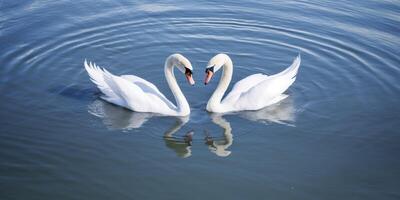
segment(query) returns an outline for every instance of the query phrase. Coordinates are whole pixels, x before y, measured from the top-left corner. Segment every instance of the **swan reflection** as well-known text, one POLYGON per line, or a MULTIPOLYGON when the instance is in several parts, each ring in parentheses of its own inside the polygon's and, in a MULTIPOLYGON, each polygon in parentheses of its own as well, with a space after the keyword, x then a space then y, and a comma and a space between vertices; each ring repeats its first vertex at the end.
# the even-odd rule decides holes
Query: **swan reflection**
MULTIPOLYGON (((129 130, 139 128, 152 117, 162 116, 161 115, 152 113, 147 113, 133 112, 111 104, 101 100, 96 100, 88 106, 88 112, 93 115, 102 119, 103 123, 110 129, 129 130)), ((174 136, 174 134, 180 130, 189 120, 188 116, 184 117, 173 117, 177 119, 174 124, 164 133, 164 140, 167 147, 171 149, 180 157, 185 158, 191 156, 191 152, 192 138, 194 131, 190 131, 186 133, 183 137, 174 136)))
POLYGON ((290 126, 294 126, 295 120, 295 114, 296 110, 294 107, 293 99, 290 96, 280 102, 256 111, 246 111, 238 112, 239 116, 248 120, 257 122, 266 123, 274 123, 286 125, 290 126))
POLYGON ((178 117, 180 118, 176 118, 176 121, 174 125, 164 133, 164 140, 167 147, 171 149, 175 152, 177 156, 184 158, 190 157, 192 154, 191 148, 193 139, 194 131, 192 130, 188 132, 182 137, 174 136, 174 134, 178 131, 188 122, 189 118, 190 117, 178 117))
POLYGON ((232 128, 230 122, 226 120, 223 116, 228 115, 237 115, 242 118, 252 121, 264 123, 276 123, 290 126, 294 126, 295 118, 295 110, 292 99, 289 97, 279 103, 269 106, 260 110, 254 111, 244 111, 232 113, 211 113, 210 116, 213 123, 214 123, 223 129, 223 137, 219 138, 213 137, 205 130, 206 134, 205 141, 208 146, 210 151, 218 156, 223 157, 229 156, 231 153, 231 151, 227 150, 233 143, 233 139, 232 128))
POLYGON ((153 113, 147 113, 133 112, 111 104, 106 102, 102 100, 96 100, 91 104, 89 105, 88 110, 89 113, 102 119, 104 124, 109 128, 112 129, 128 130, 132 129, 139 128, 153 116, 160 116, 153 113))
POLYGON ((233 141, 232 129, 230 124, 227 120, 223 118, 221 114, 213 113, 214 114, 210 114, 213 124, 214 123, 224 129, 222 138, 220 138, 212 137, 206 130, 206 135, 205 139, 206 143, 207 144, 210 151, 218 156, 222 157, 226 157, 230 155, 232 151, 226 150, 232 145, 233 141))

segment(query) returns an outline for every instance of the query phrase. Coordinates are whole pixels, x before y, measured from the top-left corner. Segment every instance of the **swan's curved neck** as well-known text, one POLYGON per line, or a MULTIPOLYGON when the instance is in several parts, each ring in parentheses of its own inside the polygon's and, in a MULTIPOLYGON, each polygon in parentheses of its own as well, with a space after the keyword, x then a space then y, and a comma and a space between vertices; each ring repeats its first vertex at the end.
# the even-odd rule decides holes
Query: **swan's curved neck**
POLYGON ((218 110, 220 110, 222 98, 228 87, 231 81, 232 76, 233 72, 233 65, 232 60, 228 57, 226 57, 224 63, 222 67, 223 72, 218 85, 216 89, 210 98, 207 104, 207 110, 210 111, 218 112, 218 110))
POLYGON ((177 106, 177 112, 182 115, 187 115, 190 113, 190 109, 189 105, 176 80, 173 69, 175 66, 175 60, 177 60, 173 57, 169 57, 166 61, 165 63, 164 70, 165 76, 170 89, 174 96, 177 106))

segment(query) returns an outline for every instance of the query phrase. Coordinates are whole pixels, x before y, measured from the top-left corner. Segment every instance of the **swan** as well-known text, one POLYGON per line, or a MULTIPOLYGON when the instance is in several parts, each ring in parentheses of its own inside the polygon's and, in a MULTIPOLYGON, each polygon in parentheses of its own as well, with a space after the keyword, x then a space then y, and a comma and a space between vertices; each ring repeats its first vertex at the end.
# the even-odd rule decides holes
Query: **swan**
POLYGON ((184 73, 190 85, 194 85, 194 81, 192 77, 192 72, 193 68, 189 60, 180 54, 172 54, 166 59, 164 67, 164 72, 168 85, 174 96, 177 106, 176 106, 163 95, 154 84, 137 76, 131 75, 127 75, 117 76, 98 66, 94 63, 89 63, 85 60, 84 65, 93 83, 95 83, 103 94, 101 98, 113 104, 124 107, 133 111, 140 112, 157 113, 162 115, 175 116, 186 116, 190 114, 190 107, 175 78, 173 68, 176 67, 183 73, 184 73))
POLYGON ((249 110, 257 110, 273 104, 285 99, 288 95, 283 94, 295 80, 301 61, 300 54, 296 57, 291 66, 279 73, 270 76, 260 73, 251 75, 241 80, 234 85, 230 93, 222 100, 222 98, 231 81, 233 70, 233 63, 229 56, 225 54, 216 54, 209 62, 205 69, 206 74, 204 83, 207 85, 215 72, 222 68, 223 72, 219 83, 217 87, 207 103, 206 111, 219 113, 249 110))

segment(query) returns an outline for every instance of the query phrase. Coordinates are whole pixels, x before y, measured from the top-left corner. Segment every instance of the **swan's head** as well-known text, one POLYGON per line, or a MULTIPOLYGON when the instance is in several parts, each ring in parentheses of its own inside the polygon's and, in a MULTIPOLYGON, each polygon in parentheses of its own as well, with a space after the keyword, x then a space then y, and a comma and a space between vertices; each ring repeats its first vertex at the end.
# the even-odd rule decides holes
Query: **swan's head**
POLYGON ((228 59, 230 60, 229 56, 221 53, 222 54, 218 54, 212 58, 210 60, 207 65, 205 72, 206 74, 204 84, 208 84, 214 74, 215 73, 226 63, 228 59))
POLYGON ((192 65, 188 59, 182 55, 180 54, 174 54, 170 56, 170 57, 172 61, 174 66, 175 66, 183 73, 184 73, 187 80, 190 85, 194 85, 195 83, 195 82, 192 75, 193 75, 193 69, 192 65))

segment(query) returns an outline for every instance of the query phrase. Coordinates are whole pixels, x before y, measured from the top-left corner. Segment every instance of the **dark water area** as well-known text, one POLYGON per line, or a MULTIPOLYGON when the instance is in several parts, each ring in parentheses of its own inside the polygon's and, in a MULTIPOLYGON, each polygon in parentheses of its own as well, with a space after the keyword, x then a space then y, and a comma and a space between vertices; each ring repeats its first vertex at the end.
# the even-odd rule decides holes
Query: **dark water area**
POLYGON ((400 199, 400 169, 400 109, 398 104, 400 97, 400 1, 394 1, 239 1, 235 2, 223 1, 10 1, 0 1, 0 199, 338 199, 400 199), (163 65, 168 55, 178 52, 192 61, 196 86, 189 86, 182 76, 177 75, 178 82, 191 107, 191 116, 183 118, 168 117, 145 113, 132 112, 101 100, 99 91, 90 80, 83 66, 84 59, 93 61, 117 75, 134 74, 154 83, 168 99, 174 100, 164 78, 163 65), (218 83, 217 78, 207 86, 203 85, 204 68, 211 57, 220 52, 230 54, 235 66, 232 84, 254 73, 274 74, 286 68, 300 52, 302 61, 296 82, 287 90, 289 97, 279 103, 258 111, 219 115, 205 112, 206 103, 218 83))

